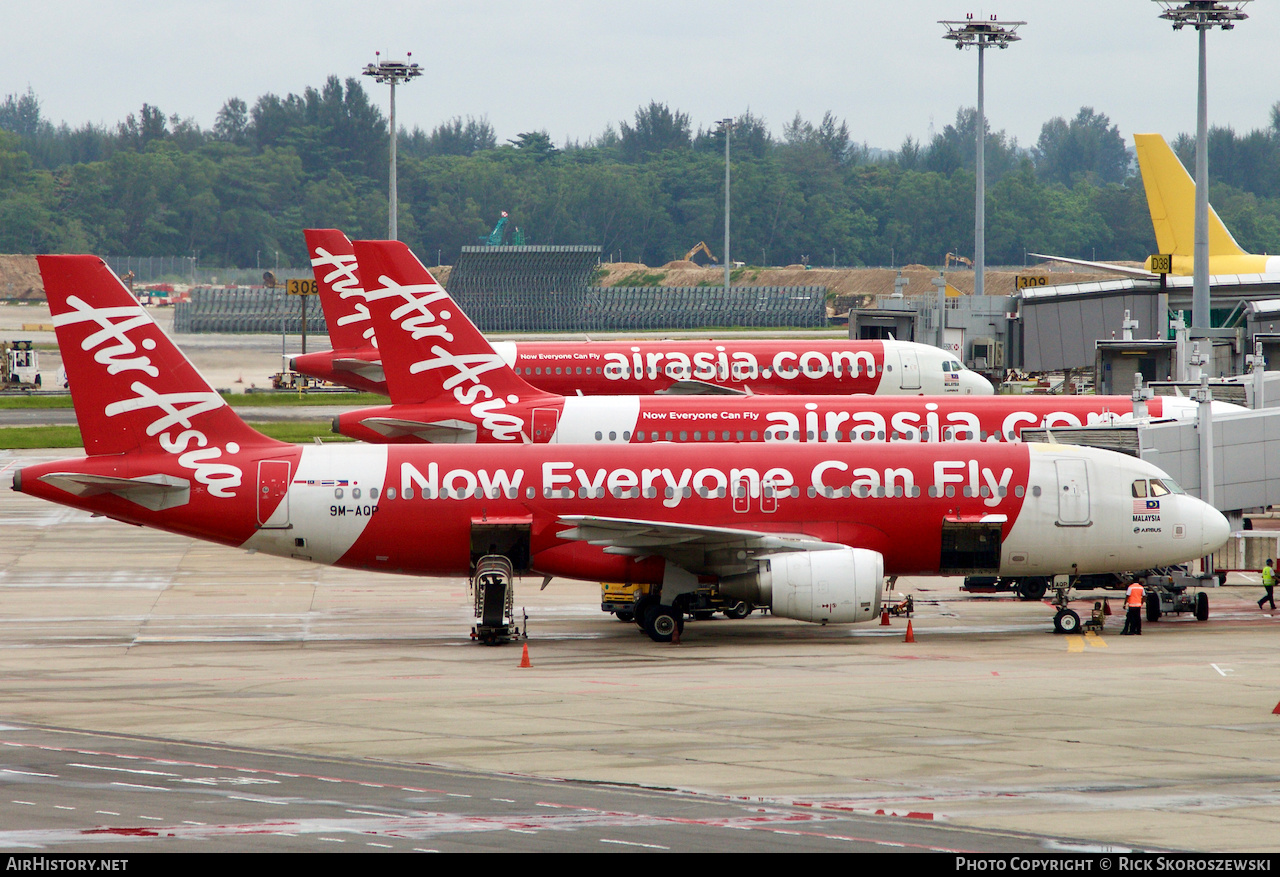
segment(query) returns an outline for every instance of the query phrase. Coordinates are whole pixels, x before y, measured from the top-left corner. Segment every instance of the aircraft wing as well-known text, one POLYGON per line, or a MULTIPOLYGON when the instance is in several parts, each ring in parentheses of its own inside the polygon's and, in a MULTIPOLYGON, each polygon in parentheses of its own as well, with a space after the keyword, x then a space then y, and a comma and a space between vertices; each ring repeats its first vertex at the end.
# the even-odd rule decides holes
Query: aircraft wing
POLYGON ((51 473, 41 476, 40 480, 76 496, 92 496, 104 494, 114 494, 151 510, 157 511, 187 504, 190 496, 190 482, 186 479, 160 474, 132 479, 72 472, 74 473, 51 473))
POLYGON ((369 417, 360 421, 361 425, 385 437, 392 438, 414 436, 430 443, 476 443, 476 425, 465 421, 452 419, 433 422, 428 422, 387 417, 369 417))
POLYGON ((717 385, 697 380, 679 380, 666 389, 658 391, 657 394, 686 396, 695 395, 717 395, 746 396, 751 394, 745 391, 730 387, 717 385))
POLYGON ((746 572, 753 568, 755 558, 779 553, 845 549, 845 545, 826 542, 804 534, 764 533, 752 530, 658 521, 574 515, 562 515, 557 522, 567 528, 557 533, 558 538, 604 547, 606 553, 638 557, 660 556, 695 574, 729 575, 746 572))
POLYGON ((1028 255, 1038 258, 1089 267, 1130 276, 1153 279, 1158 279, 1160 275, 1143 268, 1137 268, 1110 263, 1085 260, 1045 254, 1029 253, 1028 255))
POLYGON ((369 361, 353 358, 334 358, 331 366, 336 370, 351 372, 367 380, 376 382, 385 381, 385 373, 381 361, 369 361))

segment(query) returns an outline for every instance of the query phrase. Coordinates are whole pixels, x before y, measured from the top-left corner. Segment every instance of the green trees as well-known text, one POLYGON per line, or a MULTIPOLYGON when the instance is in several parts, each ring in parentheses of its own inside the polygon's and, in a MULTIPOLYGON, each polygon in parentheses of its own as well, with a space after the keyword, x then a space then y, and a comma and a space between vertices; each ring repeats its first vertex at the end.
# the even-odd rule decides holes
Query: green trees
POLYGON ((1105 114, 1097 113, 1090 107, 1082 107, 1076 117, 1069 122, 1057 116, 1044 124, 1038 141, 1032 151, 1039 179, 1071 186, 1082 180, 1098 183, 1121 183, 1129 174, 1130 161, 1124 139, 1105 114))
MULTIPOLYGON (((0 251, 77 251, 137 255, 198 254, 202 262, 233 266, 304 265, 303 227, 336 225, 355 237, 378 237, 386 230, 387 122, 356 79, 331 78, 298 94, 227 99, 209 131, 147 103, 115 127, 51 125, 32 91, 0 100, 0 251)), ((491 229, 504 209, 529 243, 599 243, 607 258, 663 264, 705 239, 717 251, 723 225, 724 140, 713 128, 694 131, 688 115, 654 100, 588 142, 556 144, 546 130, 525 131, 500 144, 487 118, 467 116, 400 135, 400 235, 427 259, 448 261, 491 229)), ((732 146, 733 258, 753 263, 940 264, 946 252, 972 253, 975 111, 963 107, 943 130, 920 142, 908 137, 896 153, 871 151, 844 120, 826 112, 816 123, 795 115, 774 138, 766 121, 746 111, 735 118, 732 146)), ((1029 151, 1002 131, 987 132, 987 263, 1021 264, 1028 250, 1100 258, 1142 259, 1155 247, 1145 199, 1118 128, 1102 113, 1085 106, 1071 119, 1049 119, 1029 151)), ((1275 252, 1280 234, 1280 102, 1269 128, 1240 135, 1228 128, 1213 129, 1210 140, 1215 206, 1244 247, 1275 252)))

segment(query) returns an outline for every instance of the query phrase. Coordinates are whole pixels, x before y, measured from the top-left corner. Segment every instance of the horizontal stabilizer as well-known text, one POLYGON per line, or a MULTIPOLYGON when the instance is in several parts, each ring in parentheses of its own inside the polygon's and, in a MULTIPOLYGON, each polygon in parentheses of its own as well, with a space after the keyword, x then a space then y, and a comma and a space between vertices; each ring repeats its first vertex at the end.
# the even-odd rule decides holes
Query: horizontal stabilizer
POLYGON ((372 382, 385 382, 385 374, 381 361, 369 361, 353 358, 333 358, 332 365, 335 370, 351 372, 372 382))
POLYGON ((475 443, 477 431, 475 424, 453 419, 433 422, 428 422, 386 417, 370 417, 360 421, 362 425, 384 437, 393 438, 413 436, 427 442, 445 444, 460 443, 475 443))
POLYGON ((1094 268, 1103 271, 1136 277, 1157 279, 1160 275, 1143 268, 1139 268, 1110 263, 1078 259, 1052 255, 1033 253, 1027 254, 1040 259, 1060 262, 1094 268))
POLYGON ((678 380, 665 390, 661 390, 656 394, 682 396, 705 395, 719 395, 744 396, 752 394, 732 387, 718 385, 696 380, 678 380))
POLYGON ((79 497, 113 494, 154 511, 185 505, 190 500, 190 482, 185 479, 159 474, 130 479, 108 476, 69 472, 45 474, 39 480, 79 497))

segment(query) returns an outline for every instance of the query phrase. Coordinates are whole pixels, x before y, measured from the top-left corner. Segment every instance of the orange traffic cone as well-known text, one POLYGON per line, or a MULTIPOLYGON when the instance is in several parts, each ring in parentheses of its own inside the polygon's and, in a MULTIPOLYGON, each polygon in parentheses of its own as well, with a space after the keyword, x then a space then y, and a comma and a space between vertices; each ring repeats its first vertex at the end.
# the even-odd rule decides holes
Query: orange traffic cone
POLYGON ((1278 703, 1276 707, 1272 710, 1273 714, 1280 715, 1280 703, 1278 703))
POLYGON ((880 622, 880 626, 890 626, 890 620, 889 613, 887 607, 882 609, 881 619, 880 622))
POLYGON ((1112 615, 1109 605, 1109 600, 1106 598, 1104 598, 1103 605, 1103 612, 1104 616, 1108 616, 1112 615))
POLYGON ((528 646, 526 641, 523 645, 522 657, 518 668, 531 668, 531 662, 530 662, 528 646))
POLYGON ((905 638, 904 642, 909 643, 914 643, 915 641, 913 630, 912 623, 909 619, 905 638))

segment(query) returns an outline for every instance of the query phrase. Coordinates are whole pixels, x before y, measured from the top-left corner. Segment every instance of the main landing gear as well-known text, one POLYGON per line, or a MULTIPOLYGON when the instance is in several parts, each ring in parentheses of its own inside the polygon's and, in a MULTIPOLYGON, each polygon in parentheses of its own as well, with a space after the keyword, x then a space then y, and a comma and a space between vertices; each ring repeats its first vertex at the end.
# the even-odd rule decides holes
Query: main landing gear
POLYGON ((654 642, 667 643, 671 642, 681 634, 684 628, 684 613, 683 609, 659 603, 656 599, 651 598, 636 604, 635 621, 648 635, 654 642))

